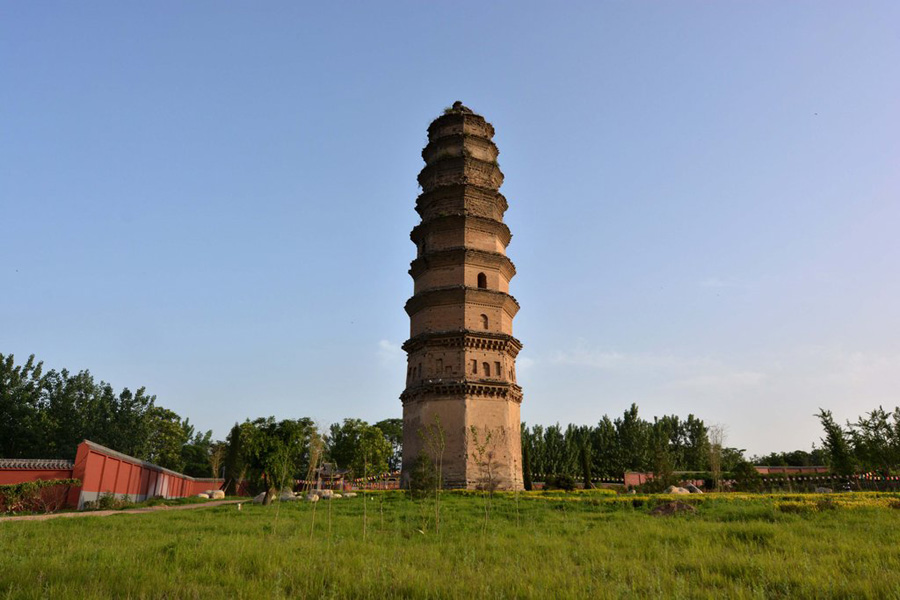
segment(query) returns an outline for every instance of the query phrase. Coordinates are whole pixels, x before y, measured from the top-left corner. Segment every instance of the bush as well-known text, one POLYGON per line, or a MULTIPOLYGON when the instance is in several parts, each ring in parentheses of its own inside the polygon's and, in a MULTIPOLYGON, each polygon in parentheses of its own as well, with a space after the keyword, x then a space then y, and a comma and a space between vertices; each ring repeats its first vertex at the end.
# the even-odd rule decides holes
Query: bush
POLYGON ((126 498, 118 498, 115 494, 107 492, 101 495, 97 500, 85 502, 83 508, 85 510, 118 510, 128 508, 135 504, 126 498))
POLYGON ((819 511, 835 510, 839 508, 839 504, 830 498, 820 498, 816 503, 816 509, 819 511))
POLYGON ((53 479, 51 480, 40 480, 7 485, 0 485, 0 512, 16 513, 21 512, 35 512, 44 513, 57 511, 64 505, 69 487, 81 485, 80 479, 53 479))
POLYGON ((566 474, 558 474, 556 475, 548 475, 545 481, 545 489, 557 489, 567 491, 572 491, 576 489, 576 484, 573 476, 566 474))
POLYGON ((815 511, 815 507, 811 504, 804 502, 785 501, 776 504, 777 509, 781 512, 792 514, 808 514, 815 511))
POLYGON ((762 479, 759 473, 751 463, 745 461, 738 464, 732 472, 735 482, 735 486, 736 491, 756 492, 762 491, 762 479))
POLYGON ((411 496, 416 499, 420 499, 425 497, 434 492, 437 486, 437 470, 433 462, 427 455, 423 453, 418 456, 414 463, 410 473, 409 486, 411 496))

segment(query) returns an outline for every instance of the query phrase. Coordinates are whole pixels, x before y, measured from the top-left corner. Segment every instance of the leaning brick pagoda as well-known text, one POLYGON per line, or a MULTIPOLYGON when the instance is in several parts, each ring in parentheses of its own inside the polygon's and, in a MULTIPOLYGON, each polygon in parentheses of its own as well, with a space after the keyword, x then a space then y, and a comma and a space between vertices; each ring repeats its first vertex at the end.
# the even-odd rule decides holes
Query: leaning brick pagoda
POLYGON ((442 465, 443 485, 449 488, 475 488, 488 485, 500 489, 522 488, 520 425, 521 388, 516 384, 515 359, 522 346, 512 334, 512 321, 520 307, 508 291, 516 267, 504 253, 512 235, 502 219, 508 203, 499 190, 504 178, 497 164, 498 149, 492 140, 494 129, 483 117, 457 102, 429 125, 427 144, 422 153, 426 165, 417 177, 422 190, 415 207, 422 220, 410 233, 418 251, 409 271, 414 281, 414 294, 404 306, 411 320, 410 338, 403 346, 408 355, 406 387, 401 396, 403 407, 403 453, 404 481, 408 482, 413 464, 422 453, 442 465), (443 438, 443 453, 439 453, 434 439, 439 427, 443 438))

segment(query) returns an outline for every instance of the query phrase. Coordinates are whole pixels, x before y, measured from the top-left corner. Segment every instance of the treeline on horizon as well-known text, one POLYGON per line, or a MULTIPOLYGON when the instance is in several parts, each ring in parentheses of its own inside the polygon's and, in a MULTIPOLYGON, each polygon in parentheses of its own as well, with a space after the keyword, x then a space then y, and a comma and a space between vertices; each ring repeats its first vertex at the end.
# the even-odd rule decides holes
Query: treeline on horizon
POLYGON ((96 380, 87 369, 72 375, 67 369, 45 371, 41 362, 30 356, 24 364, 17 365, 14 356, 0 353, 0 458, 50 458, 73 459, 77 445, 86 439, 139 459, 195 477, 220 477, 226 467, 229 475, 240 480, 246 477, 262 479, 264 472, 275 472, 274 463, 290 463, 292 475, 305 477, 311 452, 315 452, 318 439, 320 447, 317 462, 331 461, 350 471, 363 471, 358 455, 363 451, 374 473, 399 468, 402 419, 387 419, 372 426, 358 419, 345 419, 343 423, 331 425, 327 432, 319 432, 311 418, 275 420, 273 416, 235 424, 224 441, 213 440, 212 431, 198 432, 188 419, 156 403, 157 399, 142 387, 133 392, 126 387, 117 393, 109 383, 96 380))
MULTIPOLYGON (((289 419, 259 418, 235 424, 225 440, 213 440, 211 431, 201 432, 175 412, 161 406, 142 387, 133 392, 125 388, 117 394, 110 384, 96 380, 86 369, 74 375, 65 369, 45 371, 32 354, 23 365, 16 365, 14 356, 0 354, 0 458, 74 458, 75 447, 86 438, 124 453, 196 477, 226 476, 229 480, 251 480, 257 489, 271 487, 273 477, 280 482, 308 477, 312 468, 328 462, 356 477, 398 470, 402 451, 402 419, 386 419, 372 425, 358 419, 346 419, 321 432, 310 418, 289 419)), ((747 462, 743 450, 726 446, 722 427, 708 426, 696 416, 666 415, 649 421, 640 417, 634 404, 620 418, 603 417, 596 426, 522 425, 523 467, 529 480, 552 475, 600 478, 621 478, 624 472, 730 471, 747 462)), ((788 466, 830 465, 835 473, 877 472, 885 475, 900 472, 900 407, 889 413, 879 407, 853 423, 838 425, 828 410, 818 413, 824 432, 821 448, 751 457, 751 463, 788 466)))

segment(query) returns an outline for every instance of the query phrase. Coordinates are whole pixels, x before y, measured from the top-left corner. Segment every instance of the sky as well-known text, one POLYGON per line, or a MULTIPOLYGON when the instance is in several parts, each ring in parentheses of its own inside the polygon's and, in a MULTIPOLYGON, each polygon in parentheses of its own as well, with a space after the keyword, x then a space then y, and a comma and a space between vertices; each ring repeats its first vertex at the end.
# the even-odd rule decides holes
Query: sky
POLYGON ((898 2, 761 1, 749 2, 192 2, 2 2, 0 15, 0 353, 41 358, 48 369, 88 370, 117 389, 145 386, 159 403, 222 438, 236 421, 262 416, 311 417, 324 426, 350 416, 373 421, 400 416, 409 321, 402 307, 412 292, 410 231, 419 220, 414 208, 427 125, 457 99, 494 123, 513 239, 507 251, 518 268, 510 289, 521 305, 513 332, 524 344, 516 369, 525 395, 521 415, 528 424, 592 424, 637 402, 642 416, 690 413, 726 428, 726 443, 754 454, 810 448, 822 435, 815 413, 828 408, 841 421, 900 404, 900 45, 898 2))

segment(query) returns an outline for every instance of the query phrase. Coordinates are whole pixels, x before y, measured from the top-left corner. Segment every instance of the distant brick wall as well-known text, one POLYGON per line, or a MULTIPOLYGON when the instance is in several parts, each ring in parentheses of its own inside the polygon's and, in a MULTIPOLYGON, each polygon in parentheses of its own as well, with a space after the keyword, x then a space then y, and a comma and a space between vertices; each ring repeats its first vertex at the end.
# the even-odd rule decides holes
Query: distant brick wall
MULTIPOLYGON (((778 474, 793 475, 824 474, 830 472, 827 466, 755 466, 754 468, 762 475, 778 474)), ((626 472, 624 476, 624 484, 627 488, 641 485, 653 479, 655 474, 648 472, 626 472)), ((674 476, 681 476, 683 481, 688 481, 693 473, 688 472, 680 473, 675 471, 674 476)), ((692 480, 698 487, 702 485, 702 480, 692 480)))
POLYGON ((801 474, 820 474, 829 472, 829 468, 825 466, 755 466, 756 470, 762 475, 775 474, 798 475, 801 474))

